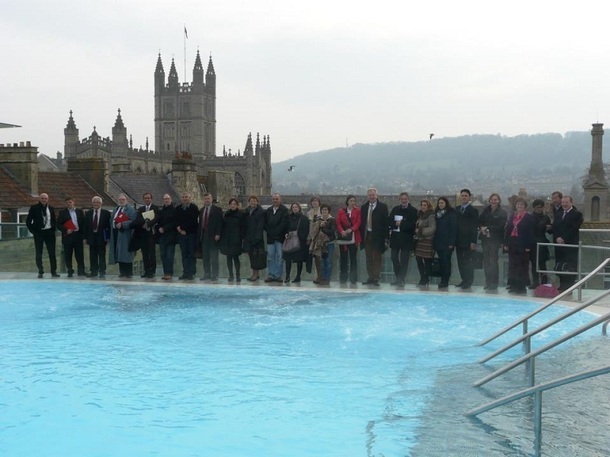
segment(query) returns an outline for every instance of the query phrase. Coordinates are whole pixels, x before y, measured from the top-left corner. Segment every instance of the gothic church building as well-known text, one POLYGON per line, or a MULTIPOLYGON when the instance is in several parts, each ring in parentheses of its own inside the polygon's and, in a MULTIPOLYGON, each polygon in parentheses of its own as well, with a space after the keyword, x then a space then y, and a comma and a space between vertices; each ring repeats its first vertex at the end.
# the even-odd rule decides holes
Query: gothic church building
MULTIPOLYGON (((170 180, 177 167, 183 168, 186 162, 192 162, 190 169, 195 171, 201 184, 213 192, 215 176, 222 174, 226 186, 228 177, 232 195, 242 197, 252 194, 268 196, 271 192, 271 150, 269 137, 264 135, 262 143, 258 135, 254 145, 250 133, 247 138, 243 153, 234 154, 223 152, 222 156, 216 156, 216 76, 211 56, 205 73, 198 50, 196 56, 191 83, 180 83, 173 58, 167 81, 161 56, 159 53, 154 74, 154 108, 155 148, 151 151, 147 137, 145 148, 135 148, 124 124, 120 108, 110 137, 101 138, 95 126, 89 137, 79 140, 79 132, 71 110, 64 134, 64 156, 70 170, 83 171, 92 163, 91 159, 101 160, 104 164, 106 175, 133 174, 166 174, 170 180)), ((175 189, 179 192, 187 189, 175 189)))

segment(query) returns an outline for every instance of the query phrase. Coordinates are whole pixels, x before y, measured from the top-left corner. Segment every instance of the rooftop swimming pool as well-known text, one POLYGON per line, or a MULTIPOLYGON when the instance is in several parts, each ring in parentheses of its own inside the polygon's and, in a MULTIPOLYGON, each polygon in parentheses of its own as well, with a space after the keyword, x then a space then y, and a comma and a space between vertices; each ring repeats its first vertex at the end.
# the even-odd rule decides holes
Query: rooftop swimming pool
MULTIPOLYGON (((484 348, 475 346, 480 340, 538 306, 533 303, 505 299, 429 293, 350 292, 263 287, 138 285, 56 281, 3 281, 0 302, 0 456, 182 456, 333 456, 365 456, 530 455, 533 436, 527 401, 487 413, 475 422, 463 417, 465 411, 525 385, 523 370, 514 371, 480 390, 470 384, 490 370, 474 362, 518 335, 518 331, 484 348)), ((594 425, 601 419, 610 425, 606 410, 595 405, 608 400, 607 378, 601 377, 585 385, 600 398, 579 397, 578 389, 567 387, 545 397, 543 451, 551 455, 605 455, 610 443, 594 425), (563 425, 572 413, 579 419, 579 427, 563 425), (587 422, 589 400, 593 424, 587 422)), ((540 377, 570 374, 592 357, 606 357, 608 343, 596 331, 557 349, 538 362, 540 377)), ((545 332, 533 344, 536 348, 591 318, 582 312, 559 328, 545 332)), ((530 329, 565 311, 556 306, 542 313, 531 325, 530 329)), ((521 348, 516 348, 495 364, 518 357, 521 348)))

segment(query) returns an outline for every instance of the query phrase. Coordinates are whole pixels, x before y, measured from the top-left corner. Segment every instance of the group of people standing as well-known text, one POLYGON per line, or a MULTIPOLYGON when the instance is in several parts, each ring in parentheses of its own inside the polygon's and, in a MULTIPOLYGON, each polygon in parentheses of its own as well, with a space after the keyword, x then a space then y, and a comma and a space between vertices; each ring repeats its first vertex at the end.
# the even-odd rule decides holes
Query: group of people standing
MULTIPOLYGON (((414 253, 419 274, 418 287, 428 288, 433 267, 440 278, 438 289, 448 289, 451 273, 451 257, 455 250, 461 281, 455 286, 469 291, 473 283, 478 241, 480 240, 486 291, 494 292, 499 287, 499 253, 507 252, 509 260, 508 285, 510 292, 519 294, 548 281, 547 274, 537 274, 536 270, 545 270, 550 251, 547 246, 535 246, 549 241, 546 234, 552 234, 554 244, 578 244, 582 214, 573 207, 571 198, 555 191, 552 196, 553 219, 544 213, 544 200, 534 200, 532 213, 526 213, 527 203, 522 197, 515 200, 510 214, 502 208, 500 195, 493 193, 481 213, 472 205, 470 189, 460 190, 460 205, 453 209, 447 197, 439 197, 435 205, 428 199, 421 200, 418 210, 412 206, 408 192, 399 194, 399 204, 391 209, 379 200, 377 190, 373 188, 367 190, 367 201, 358 208, 355 196, 349 194, 334 218, 331 213, 332 208, 315 196, 310 199, 310 209, 305 214, 297 201, 285 207, 279 194, 273 194, 271 206, 263 210, 257 196, 249 196, 247 208, 241 209, 237 199, 231 198, 226 211, 215 205, 211 194, 205 193, 201 209, 192 202, 189 192, 182 192, 180 204, 174 206, 170 194, 163 195, 163 206, 154 205, 152 193, 143 194, 143 205, 137 210, 127 204, 127 197, 121 194, 113 211, 102 209, 102 200, 98 195, 92 199, 92 209, 86 212, 75 207, 73 197, 66 198, 66 208, 59 211, 56 219, 54 210, 48 203, 48 194, 41 194, 39 203, 30 208, 26 225, 34 236, 39 277, 43 277, 42 251, 45 244, 49 253, 52 277, 58 277, 55 253, 55 230, 61 230, 68 276, 106 277, 106 247, 109 251, 108 263, 119 265, 119 278, 132 278, 135 251, 142 250, 143 278, 154 278, 157 268, 155 247, 158 243, 164 281, 174 278, 175 245, 180 247, 182 259, 182 280, 194 280, 197 269, 197 259, 202 258, 203 272, 202 280, 218 283, 220 253, 226 256, 229 282, 242 282, 240 256, 244 251, 250 258, 251 273, 247 281, 259 281, 261 269, 269 272, 264 282, 300 283, 304 267, 311 274, 315 268, 313 283, 327 286, 331 280, 334 250, 339 250, 339 282, 356 284, 358 277, 358 248, 365 251, 367 279, 362 284, 376 286, 380 284, 382 257, 388 246, 391 252, 395 286, 404 286, 411 257, 414 253), (89 245, 90 273, 85 272, 83 242, 89 245)), ((556 246, 556 269, 566 272, 576 271, 577 254, 575 249, 556 246)), ((560 275, 560 291, 573 285, 574 275, 560 275)))

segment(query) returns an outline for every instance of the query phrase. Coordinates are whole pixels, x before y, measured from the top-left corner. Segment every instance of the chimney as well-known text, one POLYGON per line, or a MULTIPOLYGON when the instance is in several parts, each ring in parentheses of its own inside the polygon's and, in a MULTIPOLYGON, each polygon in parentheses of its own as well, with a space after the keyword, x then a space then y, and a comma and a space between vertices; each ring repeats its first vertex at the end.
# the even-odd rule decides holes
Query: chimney
POLYGON ((29 140, 25 144, 22 142, 11 145, 0 145, 0 163, 23 185, 34 195, 38 195, 38 175, 39 171, 38 160, 38 148, 31 145, 29 140))

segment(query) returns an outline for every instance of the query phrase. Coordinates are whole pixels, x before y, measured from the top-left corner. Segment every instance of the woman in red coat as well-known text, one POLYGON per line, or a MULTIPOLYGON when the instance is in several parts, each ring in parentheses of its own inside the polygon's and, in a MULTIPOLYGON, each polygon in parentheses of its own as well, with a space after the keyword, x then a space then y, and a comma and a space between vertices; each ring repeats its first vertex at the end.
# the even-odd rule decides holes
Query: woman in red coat
POLYGON ((346 207, 339 210, 336 220, 337 226, 337 241, 334 243, 339 246, 340 254, 340 283, 347 283, 349 277, 351 284, 356 284, 358 275, 357 270, 357 262, 358 246, 362 241, 360 230, 361 218, 360 209, 356 206, 356 201, 355 196, 351 195, 346 198, 346 207), (349 258, 349 270, 348 267, 348 256, 349 258))

